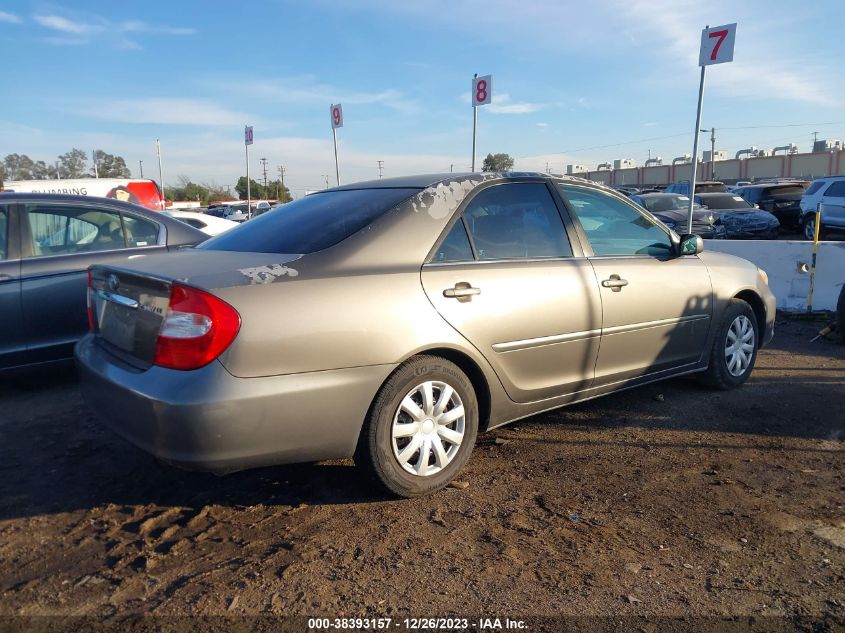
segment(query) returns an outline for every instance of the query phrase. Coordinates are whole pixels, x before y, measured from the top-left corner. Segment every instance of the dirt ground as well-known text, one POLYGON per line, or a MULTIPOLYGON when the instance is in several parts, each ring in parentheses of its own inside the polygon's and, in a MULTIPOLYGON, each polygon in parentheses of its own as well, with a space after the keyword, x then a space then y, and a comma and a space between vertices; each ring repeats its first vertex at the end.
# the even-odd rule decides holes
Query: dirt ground
POLYGON ((125 614, 186 615, 284 614, 289 615, 423 617, 450 615, 505 617, 572 615, 657 618, 667 616, 779 617, 785 623, 808 617, 825 631, 845 626, 845 348, 827 340, 808 342, 822 324, 779 319, 774 344, 762 353, 749 383, 734 392, 711 392, 688 378, 658 383, 533 418, 482 436, 461 479, 468 487, 446 489, 428 498, 400 501, 380 497, 349 461, 281 467, 220 477, 182 472, 158 463, 101 427, 82 402, 72 370, 0 379, 0 616, 57 615, 119 616, 125 614))

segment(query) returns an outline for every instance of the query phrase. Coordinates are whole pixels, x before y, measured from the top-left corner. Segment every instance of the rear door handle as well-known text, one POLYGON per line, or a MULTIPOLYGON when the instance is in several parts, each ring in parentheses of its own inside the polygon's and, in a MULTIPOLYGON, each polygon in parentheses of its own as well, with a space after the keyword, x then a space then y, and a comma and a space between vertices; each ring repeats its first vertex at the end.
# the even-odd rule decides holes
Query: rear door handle
POLYGON ((623 287, 628 285, 628 281, 620 278, 620 276, 616 274, 612 274, 608 279, 602 281, 602 286, 607 288, 611 288, 613 292, 620 292, 623 287))
POLYGON ((472 297, 481 293, 479 288, 472 287, 468 282, 457 282, 454 287, 443 290, 443 296, 449 298, 455 298, 462 302, 471 301, 472 297))

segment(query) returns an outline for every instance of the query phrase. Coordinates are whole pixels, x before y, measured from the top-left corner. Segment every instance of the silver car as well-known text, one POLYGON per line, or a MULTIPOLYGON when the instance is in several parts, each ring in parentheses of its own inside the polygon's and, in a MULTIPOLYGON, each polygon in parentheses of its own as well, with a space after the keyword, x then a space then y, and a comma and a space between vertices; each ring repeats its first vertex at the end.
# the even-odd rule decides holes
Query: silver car
POLYGON ((185 253, 140 259, 121 266, 93 266, 89 291, 92 331, 75 349, 86 400, 120 435, 163 460, 186 468, 226 472, 264 465, 354 456, 388 491, 404 497, 425 494, 447 485, 468 459, 478 433, 533 414, 668 377, 695 372, 709 385, 726 390, 741 385, 751 373, 759 347, 771 340, 776 306, 764 272, 745 260, 719 253, 703 253, 700 236, 678 236, 614 190, 588 181, 529 173, 420 176, 355 184, 312 194, 242 225, 185 253))

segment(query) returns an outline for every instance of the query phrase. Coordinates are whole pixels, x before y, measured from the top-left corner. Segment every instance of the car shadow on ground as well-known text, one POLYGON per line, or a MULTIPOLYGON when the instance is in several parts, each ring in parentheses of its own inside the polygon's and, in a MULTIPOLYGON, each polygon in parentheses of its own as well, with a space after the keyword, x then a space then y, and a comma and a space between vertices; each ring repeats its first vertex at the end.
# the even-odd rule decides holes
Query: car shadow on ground
MULTIPOLYGON (((340 505, 391 501, 351 460, 264 468, 220 477, 206 473, 185 472, 159 462, 116 436, 89 411, 80 396, 73 367, 64 367, 4 377, 0 385, 0 520, 89 509, 111 504, 128 506, 147 505, 198 508, 209 505, 248 507, 261 504, 281 508, 308 505, 340 505)), ((625 429, 633 427, 681 433, 655 435, 649 446, 700 448, 705 445, 775 449, 779 438, 838 441, 845 438, 841 410, 845 377, 843 367, 818 356, 845 360, 845 347, 834 343, 806 344, 813 327, 805 323, 785 328, 775 353, 790 355, 776 367, 762 362, 743 389, 715 392, 687 376, 659 382, 528 418, 479 437, 480 446, 491 444, 499 434, 519 439, 522 429, 535 425, 543 430, 542 443, 609 443, 620 446, 632 443, 625 429), (590 438, 591 432, 621 430, 620 434, 590 438)), ((836 449, 807 446, 807 451, 836 449)))

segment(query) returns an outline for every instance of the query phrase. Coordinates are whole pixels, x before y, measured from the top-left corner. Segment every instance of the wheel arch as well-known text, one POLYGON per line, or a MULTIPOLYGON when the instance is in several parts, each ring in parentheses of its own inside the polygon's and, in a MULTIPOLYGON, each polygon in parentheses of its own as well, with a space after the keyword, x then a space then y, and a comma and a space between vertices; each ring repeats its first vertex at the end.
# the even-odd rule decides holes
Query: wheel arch
MULTIPOLYGON (((755 319, 758 327, 758 339, 761 338, 766 330, 766 310, 765 305, 762 299, 757 293, 750 289, 746 289, 736 294, 734 298, 742 300, 750 305, 755 315, 755 319)), ((758 340, 756 345, 760 346, 760 340, 758 340)))
POLYGON ((479 432, 486 431, 489 427, 492 410, 492 396, 488 381, 483 371, 476 361, 464 352, 453 348, 443 347, 435 347, 418 350, 403 359, 391 373, 385 379, 373 398, 373 402, 382 387, 398 368, 414 358, 421 356, 436 356, 452 362, 460 368, 469 379, 474 389, 479 408, 479 432))

